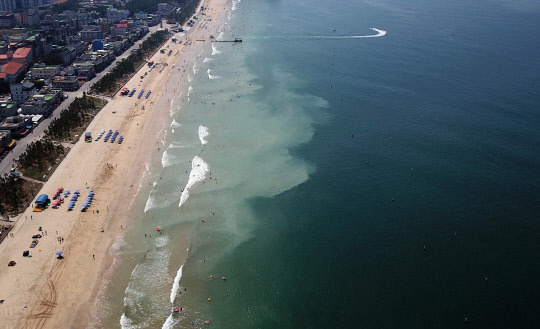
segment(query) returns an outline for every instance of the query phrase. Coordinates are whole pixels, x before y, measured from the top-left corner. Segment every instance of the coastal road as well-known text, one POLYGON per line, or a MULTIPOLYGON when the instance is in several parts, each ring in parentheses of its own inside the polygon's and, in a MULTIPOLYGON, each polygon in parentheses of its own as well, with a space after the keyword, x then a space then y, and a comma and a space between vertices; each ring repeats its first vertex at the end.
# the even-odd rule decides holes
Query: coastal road
MULTIPOLYGON (((43 137, 44 133, 53 119, 59 117, 62 110, 67 109, 76 97, 82 97, 84 91, 87 94, 91 86, 103 76, 112 70, 116 65, 116 63, 127 57, 131 54, 131 50, 138 48, 141 43, 148 38, 151 34, 159 29, 161 25, 157 25, 149 28, 149 33, 137 42, 122 54, 116 58, 114 62, 97 75, 90 81, 81 86, 78 91, 64 93, 68 95, 68 99, 64 100, 54 111, 49 118, 47 118, 41 122, 38 126, 34 128, 32 132, 25 137, 18 140, 14 149, 3 158, 0 163, 0 176, 4 176, 5 173, 9 173, 15 160, 24 152, 30 143, 43 137)), ((167 27, 165 23, 162 26, 167 27)))

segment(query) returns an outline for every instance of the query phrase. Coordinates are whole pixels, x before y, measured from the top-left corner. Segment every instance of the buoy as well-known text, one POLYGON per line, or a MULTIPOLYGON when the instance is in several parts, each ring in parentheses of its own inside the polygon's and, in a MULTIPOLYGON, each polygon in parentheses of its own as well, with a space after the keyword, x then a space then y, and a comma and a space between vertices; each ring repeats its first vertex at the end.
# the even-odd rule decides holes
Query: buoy
POLYGON ((205 323, 206 324, 210 324, 211 323, 210 320, 206 320, 205 323))
POLYGON ((212 275, 209 277, 212 279, 215 277, 212 275))
POLYGON ((222 279, 224 281, 227 279, 223 276, 222 279))
POLYGON ((174 308, 174 312, 179 312, 179 309, 176 305, 174 308))
POLYGON ((162 230, 158 227, 157 226, 156 231, 160 232, 162 230))
POLYGON ((206 299, 209 301, 211 301, 211 298, 206 299))

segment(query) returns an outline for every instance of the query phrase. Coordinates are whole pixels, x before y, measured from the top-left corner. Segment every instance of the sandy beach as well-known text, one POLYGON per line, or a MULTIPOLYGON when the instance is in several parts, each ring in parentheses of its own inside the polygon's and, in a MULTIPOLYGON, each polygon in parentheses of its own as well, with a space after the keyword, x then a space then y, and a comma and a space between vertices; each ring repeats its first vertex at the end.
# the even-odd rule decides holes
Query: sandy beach
POLYGON ((98 141, 86 144, 82 138, 73 147, 68 155, 38 194, 48 194, 50 198, 58 186, 70 191, 81 190, 81 195, 73 211, 68 212, 66 203, 56 209, 48 209, 40 213, 35 213, 29 208, 20 216, 11 232, 15 236, 6 238, 0 246, 0 279, 2 285, 0 300, 6 300, 0 305, 1 315, 0 328, 86 328, 92 320, 94 301, 104 282, 103 277, 113 260, 109 253, 110 247, 122 230, 130 229, 130 205, 137 192, 147 159, 158 152, 160 134, 169 114, 171 103, 181 90, 187 89, 187 71, 191 70, 195 58, 200 52, 204 44, 211 42, 210 35, 217 36, 218 30, 226 16, 224 8, 228 5, 228 0, 207 0, 201 4, 206 7, 205 14, 178 44, 169 40, 164 47, 172 50, 171 56, 158 52, 151 59, 160 66, 150 72, 148 66, 143 66, 124 87, 138 89, 133 97, 115 96, 101 111, 87 129, 95 137, 103 129, 119 130, 119 135, 125 136, 122 144, 98 141), (81 212, 80 207, 91 189, 95 192, 95 199, 87 212, 81 212), (33 235, 40 233, 44 236, 35 248, 29 248, 33 235), (152 92, 148 99, 135 97, 143 89, 152 92), (201 19, 210 19, 207 29, 198 28, 201 19), (56 258, 56 252, 62 250, 65 258, 61 260, 56 258), (24 250, 30 250, 32 257, 23 257, 24 250), (13 267, 6 266, 11 259, 18 263, 13 267), (166 63, 164 69, 160 72, 161 66, 166 63), (43 232, 37 231, 41 225, 43 232))

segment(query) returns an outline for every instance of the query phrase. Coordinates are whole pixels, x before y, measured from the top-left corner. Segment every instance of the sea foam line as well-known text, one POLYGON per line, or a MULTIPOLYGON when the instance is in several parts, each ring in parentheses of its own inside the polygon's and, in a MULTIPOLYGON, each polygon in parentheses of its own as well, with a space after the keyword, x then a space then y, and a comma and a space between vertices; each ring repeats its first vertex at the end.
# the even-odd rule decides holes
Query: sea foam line
POLYGON ((201 142, 202 145, 207 144, 207 141, 204 139, 209 135, 208 128, 206 127, 201 125, 200 127, 199 125, 198 132, 199 138, 201 142))
POLYGON ((213 44, 212 42, 212 54, 213 56, 216 55, 222 54, 222 52, 218 50, 217 49, 214 42, 213 44))
POLYGON ((192 161, 192 168, 189 175, 190 175, 186 186, 182 192, 180 199, 179 206, 180 208, 185 202, 189 196, 189 190, 197 183, 204 180, 206 174, 209 170, 208 164, 203 161, 201 157, 195 156, 192 161))
POLYGON ((179 321, 179 319, 175 320, 173 317, 173 314, 171 313, 165 322, 162 327, 162 329, 172 329, 179 321))
POLYGON ((182 275, 183 265, 181 265, 179 269, 173 282, 173 285, 171 289, 171 293, 170 300, 171 304, 173 304, 177 294, 180 288, 180 282, 182 275))

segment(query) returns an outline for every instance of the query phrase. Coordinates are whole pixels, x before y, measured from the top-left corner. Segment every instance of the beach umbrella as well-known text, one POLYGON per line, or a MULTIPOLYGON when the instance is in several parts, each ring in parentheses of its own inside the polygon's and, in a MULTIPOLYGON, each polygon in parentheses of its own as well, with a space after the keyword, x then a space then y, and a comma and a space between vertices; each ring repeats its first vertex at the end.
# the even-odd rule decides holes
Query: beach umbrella
POLYGON ((57 251, 56 254, 57 256, 61 256, 63 252, 64 251, 57 251))

